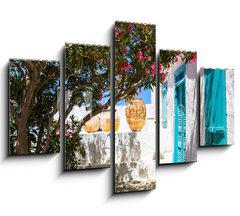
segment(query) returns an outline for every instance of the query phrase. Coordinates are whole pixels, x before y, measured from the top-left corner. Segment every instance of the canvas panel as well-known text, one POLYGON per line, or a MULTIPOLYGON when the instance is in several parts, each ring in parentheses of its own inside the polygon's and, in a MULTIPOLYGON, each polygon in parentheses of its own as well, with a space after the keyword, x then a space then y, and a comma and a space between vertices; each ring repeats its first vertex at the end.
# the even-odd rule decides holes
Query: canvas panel
POLYGON ((114 192, 117 193, 135 191, 139 191, 155 189, 155 162, 155 147, 156 139, 155 126, 156 122, 155 111, 156 62, 155 45, 156 41, 155 34, 155 25, 123 22, 116 22, 114 31, 115 43, 115 96, 114 100, 115 106, 114 110, 115 114, 115 119, 119 118, 119 124, 117 128, 115 126, 115 156, 114 160, 115 164, 114 177, 114 192))
POLYGON ((66 60, 65 67, 66 71, 65 78, 65 169, 70 170, 87 169, 109 167, 110 165, 110 82, 110 47, 108 46, 89 45, 69 43, 65 45, 65 56, 66 60))
POLYGON ((188 162, 192 162, 197 160, 197 148, 199 140, 198 126, 198 109, 197 107, 198 103, 197 60, 197 53, 195 52, 174 50, 160 50, 159 62, 160 84, 159 98, 160 100, 160 123, 159 132, 160 136, 159 157, 159 164, 183 163, 188 162))
POLYGON ((9 155, 26 155, 35 154, 56 153, 60 151, 60 125, 59 110, 60 102, 59 98, 60 84, 60 63, 56 61, 28 60, 22 59, 10 59, 9 62, 9 139, 9 155))

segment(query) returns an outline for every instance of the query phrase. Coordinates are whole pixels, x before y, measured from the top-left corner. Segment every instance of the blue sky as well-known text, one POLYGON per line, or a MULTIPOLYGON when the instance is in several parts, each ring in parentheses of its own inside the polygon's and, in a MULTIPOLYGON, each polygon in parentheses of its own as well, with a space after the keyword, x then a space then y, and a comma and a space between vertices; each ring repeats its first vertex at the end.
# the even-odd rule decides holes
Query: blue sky
MULTIPOLYGON (((151 90, 149 89, 145 90, 141 89, 141 93, 138 95, 136 95, 137 98, 141 98, 145 104, 151 104, 151 90)), ((126 102, 122 100, 123 101, 120 101, 115 105, 119 106, 123 106, 128 104, 126 102)))

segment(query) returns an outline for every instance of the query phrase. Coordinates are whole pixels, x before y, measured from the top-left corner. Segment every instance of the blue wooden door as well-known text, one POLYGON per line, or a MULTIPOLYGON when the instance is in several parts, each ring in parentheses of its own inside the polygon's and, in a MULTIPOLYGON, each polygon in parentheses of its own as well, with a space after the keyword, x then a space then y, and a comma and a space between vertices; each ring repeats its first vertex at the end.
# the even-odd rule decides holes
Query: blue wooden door
POLYGON ((185 94, 186 96, 185 83, 185 64, 179 68, 175 73, 175 103, 174 107, 175 111, 174 123, 174 162, 177 163, 185 162, 186 156, 186 99, 185 94))
POLYGON ((226 77, 225 70, 217 69, 204 69, 204 84, 205 82, 204 91, 204 98, 205 120, 205 137, 206 145, 223 145, 227 144, 226 111, 226 77))

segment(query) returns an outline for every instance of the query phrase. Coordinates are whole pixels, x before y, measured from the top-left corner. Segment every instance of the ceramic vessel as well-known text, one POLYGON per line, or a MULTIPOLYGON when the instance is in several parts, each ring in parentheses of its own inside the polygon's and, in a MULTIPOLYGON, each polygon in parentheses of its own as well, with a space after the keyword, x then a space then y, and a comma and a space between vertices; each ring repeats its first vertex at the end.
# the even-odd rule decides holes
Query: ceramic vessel
POLYGON ((100 120, 98 116, 97 115, 93 117, 88 121, 87 121, 83 127, 84 131, 86 131, 88 133, 92 133, 98 131, 100 127, 100 120))
POLYGON ((129 126, 132 131, 135 132, 141 131, 141 130, 145 124, 146 118, 146 107, 144 103, 141 98, 132 98, 127 106, 125 110, 126 119, 129 126))

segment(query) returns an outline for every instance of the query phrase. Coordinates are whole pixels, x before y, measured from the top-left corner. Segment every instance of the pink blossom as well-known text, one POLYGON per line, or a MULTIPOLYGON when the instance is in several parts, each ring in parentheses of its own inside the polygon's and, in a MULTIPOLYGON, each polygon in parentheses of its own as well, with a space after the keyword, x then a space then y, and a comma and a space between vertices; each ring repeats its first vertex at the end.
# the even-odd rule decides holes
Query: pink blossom
POLYGON ((163 71, 163 67, 161 63, 159 66, 159 73, 162 73, 163 71))
POLYGON ((70 136, 70 132, 68 131, 66 131, 65 134, 66 137, 69 137, 70 136))
POLYGON ((117 37, 119 32, 117 25, 115 28, 115 37, 117 37))
POLYGON ((131 65, 127 63, 123 64, 122 63, 121 69, 124 70, 128 70, 132 68, 132 65, 131 65))
POLYGON ((152 69, 156 69, 156 63, 155 61, 151 67, 152 69))
POLYGON ((137 89, 136 93, 139 94, 141 93, 141 89, 137 89))
POLYGON ((129 31, 133 31, 133 24, 129 24, 128 27, 129 31))
POLYGON ((178 56, 175 57, 175 62, 178 62, 178 56))
POLYGON ((151 70, 152 75, 155 75, 156 73, 156 63, 155 61, 151 67, 152 71, 151 70))
POLYGON ((197 60, 197 53, 196 51, 193 55, 192 60, 191 58, 190 63, 196 62, 197 60))
POLYGON ((163 83, 165 81, 166 77, 166 75, 162 73, 160 79, 161 83, 163 83))
POLYGON ((143 60, 145 58, 141 50, 140 49, 137 53, 137 57, 141 60, 143 60))
POLYGON ((146 70, 145 73, 147 75, 151 72, 148 70, 146 70))
POLYGON ((150 55, 148 58, 148 61, 151 61, 152 59, 152 57, 150 55))

